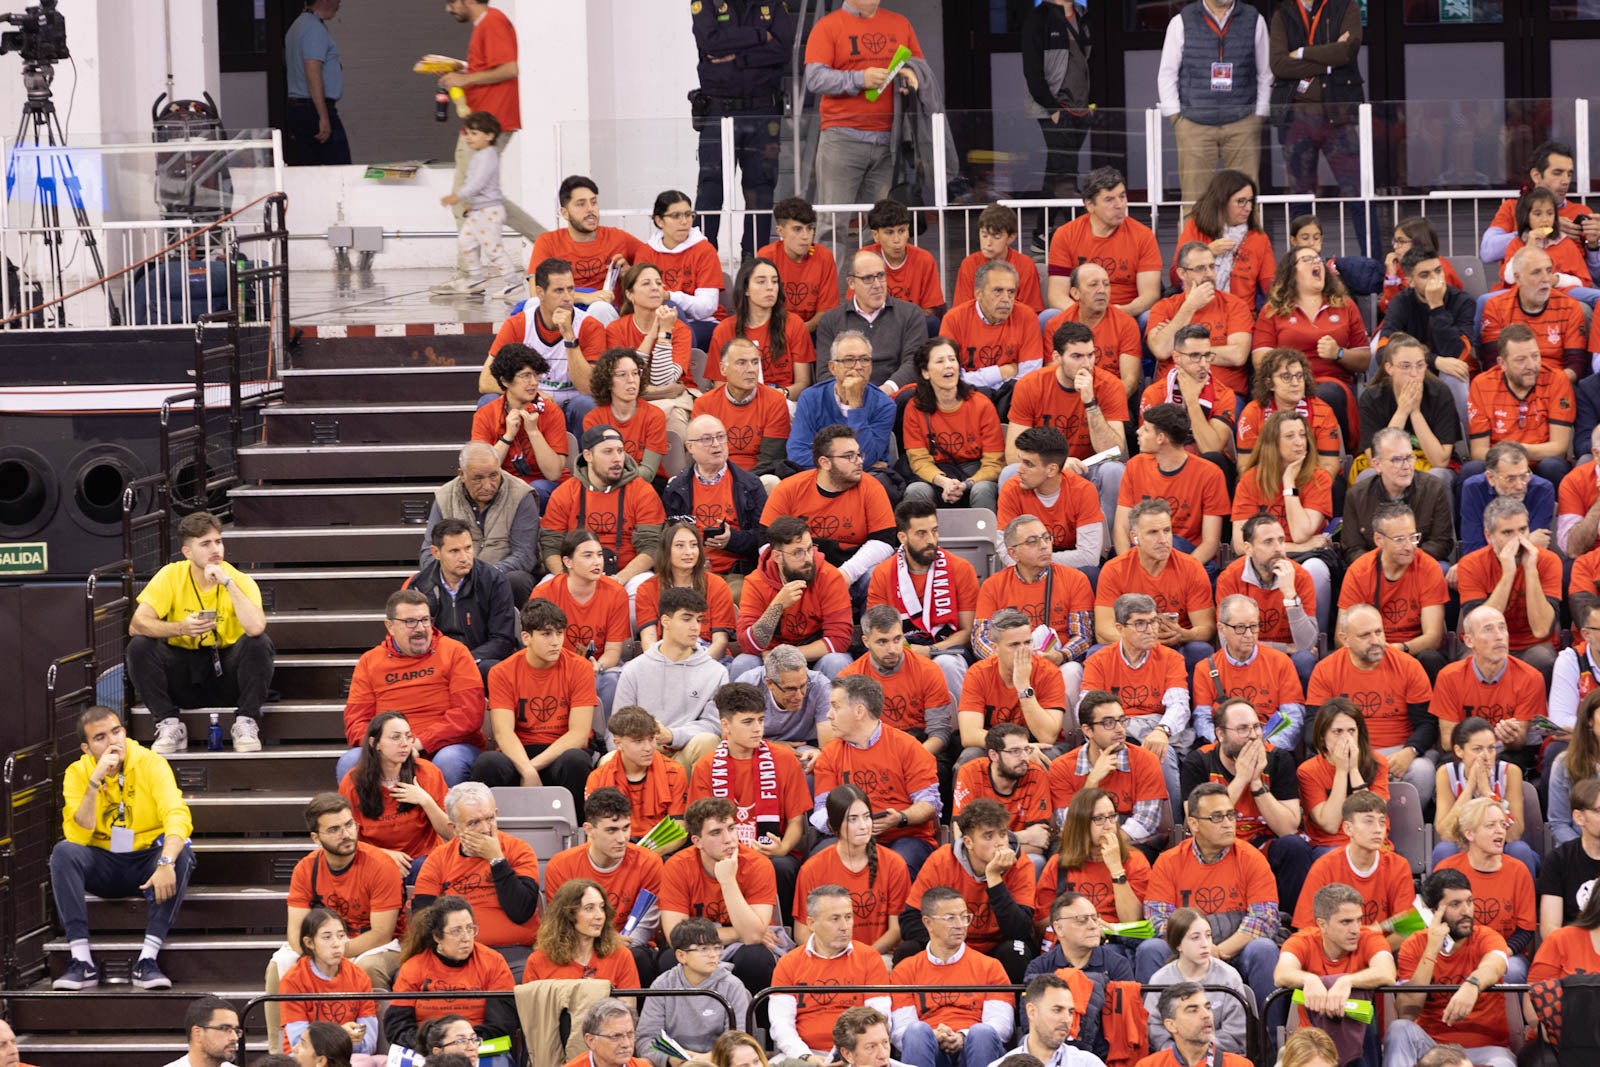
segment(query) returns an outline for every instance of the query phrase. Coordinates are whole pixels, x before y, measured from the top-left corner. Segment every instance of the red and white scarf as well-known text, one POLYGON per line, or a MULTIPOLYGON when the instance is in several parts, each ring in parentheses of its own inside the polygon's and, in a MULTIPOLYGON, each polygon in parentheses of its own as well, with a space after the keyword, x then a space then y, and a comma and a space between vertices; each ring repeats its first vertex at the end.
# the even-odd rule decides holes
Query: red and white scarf
MULTIPOLYGON (((1183 406, 1184 400, 1177 379, 1179 372, 1175 366, 1167 373, 1165 385, 1165 402, 1183 406)), ((1214 380, 1209 374, 1199 396, 1199 403, 1208 418, 1213 410, 1216 395, 1214 380)))
POLYGON ((896 577, 893 593, 895 606, 903 618, 910 620, 921 633, 935 640, 959 626, 959 613, 954 590, 944 550, 937 550, 932 564, 927 572, 923 595, 918 596, 909 570, 905 546, 901 546, 895 553, 896 577))
MULTIPOLYGON (((1304 396, 1295 406, 1294 411, 1307 419, 1308 424, 1314 422, 1308 398, 1304 396)), ((1277 412, 1278 408, 1277 403, 1273 400, 1264 405, 1262 413, 1263 421, 1277 412)))
MULTIPOLYGON (((752 845, 761 836, 770 835, 775 839, 782 837, 782 829, 779 805, 779 786, 776 764, 770 743, 764 740, 757 745, 753 755, 756 777, 757 796, 754 806, 754 823, 741 818, 735 826, 741 844, 752 845)), ((711 772, 712 796, 719 798, 733 799, 737 809, 738 799, 732 796, 732 770, 727 742, 724 738, 711 755, 711 772)))

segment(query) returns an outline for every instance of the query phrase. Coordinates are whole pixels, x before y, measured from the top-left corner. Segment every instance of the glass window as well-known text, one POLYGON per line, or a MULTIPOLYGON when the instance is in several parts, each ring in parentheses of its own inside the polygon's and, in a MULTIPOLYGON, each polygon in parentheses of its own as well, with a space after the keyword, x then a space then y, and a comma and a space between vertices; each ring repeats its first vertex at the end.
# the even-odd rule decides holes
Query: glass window
POLYGON ((1404 9, 1405 23, 1409 25, 1446 25, 1497 24, 1504 21, 1504 0, 1406 0, 1404 9))
POLYGON ((1600 0, 1549 0, 1549 16, 1552 21, 1591 21, 1600 20, 1600 0))
POLYGON ((1131 31, 1164 31, 1172 18, 1188 5, 1189 0, 1128 0, 1123 6, 1124 14, 1124 29, 1131 31))

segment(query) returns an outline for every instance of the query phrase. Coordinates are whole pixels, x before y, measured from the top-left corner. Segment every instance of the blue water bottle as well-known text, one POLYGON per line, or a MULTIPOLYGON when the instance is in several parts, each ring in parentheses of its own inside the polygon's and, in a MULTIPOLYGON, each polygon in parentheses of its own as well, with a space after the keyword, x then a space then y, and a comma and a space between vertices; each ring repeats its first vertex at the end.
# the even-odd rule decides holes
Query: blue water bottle
POLYGON ((207 747, 208 751, 217 752, 223 751, 223 736, 218 713, 213 711, 210 715, 210 721, 208 730, 207 747))

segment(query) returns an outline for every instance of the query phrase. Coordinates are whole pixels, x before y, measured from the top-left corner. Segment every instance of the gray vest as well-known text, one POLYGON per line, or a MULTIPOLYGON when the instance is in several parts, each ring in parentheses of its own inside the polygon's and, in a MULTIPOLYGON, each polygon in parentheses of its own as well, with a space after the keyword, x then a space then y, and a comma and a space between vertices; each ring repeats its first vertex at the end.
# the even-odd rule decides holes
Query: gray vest
POLYGON ((1215 33, 1203 0, 1194 0, 1180 14, 1184 31, 1184 45, 1178 80, 1178 91, 1182 117, 1198 124, 1218 127, 1255 114, 1258 80, 1254 43, 1259 14, 1246 0, 1236 0, 1222 38, 1215 33), (1232 91, 1217 91, 1212 89, 1212 66, 1219 62, 1232 64, 1232 91))
POLYGON ((519 478, 502 475, 498 493, 487 509, 480 527, 470 499, 459 476, 441 486, 434 495, 441 519, 452 518, 461 519, 474 527, 475 558, 487 565, 502 560, 512 553, 511 536, 513 520, 522 499, 533 490, 519 478))

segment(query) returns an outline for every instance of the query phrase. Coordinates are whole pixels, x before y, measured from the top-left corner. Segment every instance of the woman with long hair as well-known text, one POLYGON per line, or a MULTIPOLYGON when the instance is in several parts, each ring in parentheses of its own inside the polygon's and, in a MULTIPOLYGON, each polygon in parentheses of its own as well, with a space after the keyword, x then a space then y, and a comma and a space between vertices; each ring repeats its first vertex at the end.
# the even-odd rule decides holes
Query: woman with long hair
POLYGON ((709 1056, 712 1067, 769 1067, 769 1061, 759 1041, 749 1034, 740 1030, 732 1030, 724 1033, 715 1042, 709 1056))
POLYGON ((361 842, 383 850, 397 864, 408 884, 414 880, 427 856, 439 843, 453 839, 456 832, 442 807, 448 787, 437 766, 417 754, 416 743, 404 713, 389 710, 376 715, 367 726, 358 760, 340 783, 340 792, 351 802, 358 823, 361 842))
POLYGON ((1062 891, 1075 890, 1095 900, 1102 920, 1107 923, 1130 922, 1142 918, 1143 901, 1149 885, 1150 865, 1143 853, 1136 849, 1120 826, 1115 799, 1106 791, 1092 786, 1074 794, 1066 809, 1056 861, 1046 863, 1040 875, 1035 896, 1035 928, 1040 937, 1048 934, 1052 903, 1062 891))
POLYGON ((840 885, 850 891, 857 905, 853 939, 871 945, 873 950, 887 955, 901 942, 899 918, 910 890, 909 871, 903 859, 894 851, 877 843, 872 834, 872 807, 866 793, 853 784, 837 785, 829 792, 825 804, 828 826, 837 841, 812 853, 799 870, 796 885, 794 934, 797 944, 805 945, 810 934, 804 903, 811 890, 824 885, 840 885))
POLYGON ((607 895, 600 885, 588 879, 569 879, 560 886, 546 905, 535 948, 526 965, 521 980, 596 978, 606 980, 616 989, 636 989, 641 987, 633 955, 615 927, 615 911, 607 895))
POLYGON ((1328 269, 1338 275, 1353 296, 1366 296, 1380 292, 1384 286, 1383 267, 1378 260, 1365 256, 1345 256, 1329 255, 1324 252, 1323 229, 1320 218, 1314 214, 1303 214, 1291 218, 1288 229, 1288 247, 1291 251, 1301 248, 1309 248, 1321 255, 1328 269))
POLYGON ((1268 417, 1280 410, 1295 410, 1308 418, 1316 448, 1316 465, 1336 478, 1342 471, 1341 453, 1345 450, 1345 442, 1333 409, 1324 401, 1311 393, 1312 381, 1310 363, 1298 349, 1276 348, 1257 358, 1251 398, 1241 413, 1238 422, 1238 467, 1241 477, 1252 465, 1251 452, 1268 417))
POLYGON ((1305 568, 1312 579, 1317 598, 1317 615, 1324 631, 1331 611, 1333 570, 1338 564, 1331 536, 1324 532, 1329 518, 1338 512, 1334 479, 1314 463, 1309 421, 1295 409, 1277 411, 1269 417, 1250 455, 1250 470, 1239 478, 1232 508, 1234 552, 1241 557, 1246 552, 1243 530, 1245 522, 1259 513, 1270 513, 1283 527, 1288 555, 1305 568))
POLYGON ((715 247, 694 224, 694 212, 689 195, 669 188, 655 198, 651 218, 656 231, 647 243, 654 253, 652 259, 660 266, 668 300, 691 331, 695 347, 704 348, 710 341, 719 309, 723 277, 720 259, 715 247))
POLYGON ((709 569, 702 533, 691 516, 673 517, 663 526, 658 543, 665 550, 665 564, 658 560, 655 573, 638 587, 635 596, 635 617, 639 622, 639 639, 646 649, 660 639, 657 606, 662 588, 686 587, 694 589, 707 599, 707 609, 702 620, 701 638, 711 659, 719 662, 731 655, 732 642, 736 629, 736 610, 731 589, 725 579, 709 569))
POLYGON ((598 425, 610 425, 621 434, 626 452, 638 465, 638 478, 647 485, 654 480, 668 451, 666 416, 654 405, 641 402, 641 383, 645 374, 643 357, 631 348, 615 347, 606 350, 595 363, 591 380, 592 394, 597 406, 583 417, 584 431, 598 425))
POLYGON ((1258 316, 1252 340, 1254 357, 1259 359, 1265 351, 1280 347, 1296 348, 1308 358, 1316 385, 1311 391, 1327 402, 1338 418, 1345 442, 1359 438, 1353 431, 1358 421, 1354 392, 1355 377, 1366 370, 1371 358, 1370 340, 1359 311, 1338 275, 1328 269, 1318 252, 1298 248, 1280 260, 1267 299, 1258 316))
MULTIPOLYGON (((295 934, 300 959, 280 978, 278 993, 373 993, 370 977, 344 954, 349 938, 343 918, 330 910, 320 907, 309 910, 295 934)), ((320 1018, 343 1028, 354 1053, 376 1053, 379 1028, 374 999, 325 1001, 281 1001, 284 1051, 293 1053, 312 1021, 320 1018)))
POLYGON ((762 256, 745 261, 735 278, 732 294, 732 314, 717 325, 710 342, 706 378, 711 381, 721 381, 720 358, 725 343, 737 337, 749 339, 758 346, 761 356, 761 382, 784 391, 790 401, 795 401, 812 381, 815 352, 812 338, 803 320, 787 312, 783 287, 775 262, 762 256))
POLYGON ((942 336, 928 339, 914 357, 915 391, 904 410, 902 441, 913 478, 905 487, 905 499, 921 499, 942 507, 967 506, 997 510, 998 480, 1004 457, 1004 436, 993 402, 961 379, 961 364, 957 342, 942 336))
POLYGON ((1342 831, 1342 810, 1345 799, 1355 791, 1369 790, 1387 800, 1389 793, 1387 762, 1375 755, 1371 748, 1364 715, 1349 697, 1339 696, 1330 699, 1317 710, 1310 737, 1311 754, 1298 768, 1299 789, 1306 835, 1317 856, 1348 844, 1348 837, 1342 831))
POLYGON ((1510 954, 1504 982, 1511 984, 1523 982, 1527 978, 1532 943, 1537 930, 1536 896, 1532 877, 1524 863, 1505 863, 1507 813, 1501 802, 1482 796, 1456 804, 1440 827, 1463 850, 1442 860, 1434 870, 1459 870, 1470 881, 1475 901, 1493 902, 1499 906, 1486 910, 1481 903, 1475 912, 1480 923, 1504 937, 1510 954))
MULTIPOLYGON (((1216 1045, 1226 1052, 1245 1055, 1249 1021, 1244 1009, 1245 986, 1239 972, 1230 964, 1215 955, 1212 933, 1207 918, 1194 908, 1182 907, 1168 918, 1165 939, 1173 954, 1172 960, 1156 971, 1144 984, 1154 986, 1165 986, 1185 982, 1197 982, 1208 987, 1223 986, 1234 990, 1239 996, 1209 990, 1208 997, 1214 1016, 1216 1045)), ((1157 1052, 1173 1045, 1173 1038, 1160 1021, 1156 1008, 1161 993, 1151 992, 1144 997, 1151 1016, 1149 1031, 1151 1052, 1157 1052)))
MULTIPOLYGON (((1548 809, 1547 826, 1555 844, 1560 845, 1580 837, 1580 831, 1573 821, 1570 794, 1572 785, 1580 780, 1600 776, 1600 700, 1600 687, 1589 691, 1578 704, 1574 726, 1570 732, 1570 741, 1564 752, 1553 759, 1548 790, 1548 809)), ((1591 613, 1586 609, 1582 621, 1587 623, 1591 613)), ((1588 657, 1579 649, 1580 663, 1588 657)))
POLYGON ((511 1035, 519 1025, 515 1004, 511 999, 474 997, 410 1000, 403 999, 403 993, 434 987, 490 991, 511 991, 516 985, 505 957, 493 948, 476 941, 478 929, 471 906, 463 897, 448 895, 437 897, 426 909, 412 914, 403 945, 400 967, 392 989, 399 999, 391 1000, 382 1022, 389 1043, 417 1049, 420 1027, 432 1020, 455 1012, 468 1021, 481 1039, 491 1039, 511 1035))
POLYGON ((1443 859, 1460 851, 1445 830, 1452 822, 1452 812, 1457 805, 1479 797, 1487 797, 1504 806, 1507 813, 1505 852, 1523 863, 1534 877, 1538 875, 1541 859, 1527 843, 1518 839, 1524 823, 1523 780, 1521 768, 1515 764, 1498 758, 1498 745, 1493 725, 1480 716, 1470 716, 1452 730, 1448 745, 1453 755, 1436 770, 1436 815, 1434 823, 1439 840, 1432 852, 1431 867, 1437 867, 1443 859))
POLYGON ((335 1023, 324 1021, 316 1021, 308 1024, 296 1042, 293 1053, 300 1067, 352 1067, 353 1043, 350 1033, 335 1023))
MULTIPOLYGON (((1263 230, 1256 206, 1259 189, 1255 179, 1240 171, 1227 169, 1218 172, 1195 204, 1178 238, 1176 248, 1192 241, 1207 244, 1215 257, 1216 287, 1242 299, 1253 309, 1257 304, 1257 295, 1265 296, 1278 265, 1271 242, 1263 230)), ((1174 264, 1172 280, 1177 283, 1174 264)))
POLYGON ((651 262, 639 262, 624 271, 619 282, 620 296, 619 319, 606 327, 606 348, 623 347, 639 353, 644 371, 641 398, 659 409, 666 418, 667 431, 682 440, 697 392, 691 376, 693 344, 690 327, 678 322, 678 311, 666 302, 667 292, 660 267, 651 262))

